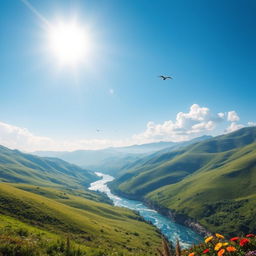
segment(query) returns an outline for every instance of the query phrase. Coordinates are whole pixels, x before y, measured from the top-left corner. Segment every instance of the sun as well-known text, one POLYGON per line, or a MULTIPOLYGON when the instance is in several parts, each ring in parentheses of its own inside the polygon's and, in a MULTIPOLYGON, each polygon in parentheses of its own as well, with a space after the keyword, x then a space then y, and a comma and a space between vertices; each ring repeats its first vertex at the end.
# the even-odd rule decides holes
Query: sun
POLYGON ((76 65, 84 61, 87 55, 90 50, 90 46, 88 32, 86 32, 85 28, 75 22, 66 23, 62 22, 51 26, 48 32, 49 48, 52 53, 62 65, 76 65))

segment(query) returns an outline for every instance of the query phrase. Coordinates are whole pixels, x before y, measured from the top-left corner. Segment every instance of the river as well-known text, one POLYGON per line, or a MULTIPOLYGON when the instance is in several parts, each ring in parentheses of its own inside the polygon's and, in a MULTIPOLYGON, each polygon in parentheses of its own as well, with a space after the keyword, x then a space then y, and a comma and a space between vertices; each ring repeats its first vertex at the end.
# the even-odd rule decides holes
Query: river
POLYGON ((111 192, 107 185, 108 182, 114 180, 114 177, 102 173, 96 172, 97 176, 102 177, 102 179, 95 182, 91 183, 89 189, 95 191, 99 191, 107 194, 107 195, 113 202, 114 206, 125 207, 137 211, 146 221, 150 221, 154 225, 167 237, 169 241, 173 242, 175 245, 177 238, 180 241, 181 247, 186 248, 198 242, 202 241, 202 237, 189 228, 174 222, 170 219, 166 217, 154 210, 147 207, 146 205, 139 201, 126 199, 127 198, 120 197, 113 194, 111 192))

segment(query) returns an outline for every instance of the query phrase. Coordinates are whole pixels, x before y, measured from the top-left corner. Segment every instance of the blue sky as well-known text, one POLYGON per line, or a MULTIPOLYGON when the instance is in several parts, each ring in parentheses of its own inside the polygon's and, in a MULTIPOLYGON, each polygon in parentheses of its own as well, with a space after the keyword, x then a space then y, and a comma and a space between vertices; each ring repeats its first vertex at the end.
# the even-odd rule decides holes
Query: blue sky
POLYGON ((56 20, 67 22, 75 16, 81 26, 87 28, 92 47, 87 59, 74 69, 68 66, 60 67, 48 49, 47 32, 42 20, 20 0, 0 1, 0 122, 0 143, 10 147, 30 151, 41 149, 58 149, 97 148, 112 145, 122 145, 163 140, 182 140, 205 134, 217 134, 236 129, 256 121, 255 113, 256 105, 255 97, 256 40, 256 2, 252 0, 229 1, 179 0, 139 0, 135 1, 111 0, 80 1, 76 0, 29 0, 30 3, 44 19, 54 25, 56 20), (158 78, 160 74, 173 75, 173 80, 163 81, 158 78))

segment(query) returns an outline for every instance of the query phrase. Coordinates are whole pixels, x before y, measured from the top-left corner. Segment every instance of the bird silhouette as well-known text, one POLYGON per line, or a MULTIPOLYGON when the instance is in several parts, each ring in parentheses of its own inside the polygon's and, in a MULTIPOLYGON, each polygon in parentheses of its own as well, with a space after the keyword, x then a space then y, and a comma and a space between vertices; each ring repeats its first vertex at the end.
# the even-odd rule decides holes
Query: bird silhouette
POLYGON ((173 79, 171 76, 166 76, 161 75, 159 76, 162 80, 173 79))

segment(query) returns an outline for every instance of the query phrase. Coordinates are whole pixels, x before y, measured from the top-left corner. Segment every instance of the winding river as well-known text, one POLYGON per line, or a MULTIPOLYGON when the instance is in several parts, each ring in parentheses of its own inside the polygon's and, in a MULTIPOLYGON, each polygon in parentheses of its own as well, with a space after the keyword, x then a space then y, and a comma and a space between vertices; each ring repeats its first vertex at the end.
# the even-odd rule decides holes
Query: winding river
POLYGON ((167 237, 169 241, 173 242, 175 244, 177 239, 179 239, 180 243, 183 248, 186 248, 200 241, 202 241, 202 237, 189 228, 174 222, 170 219, 166 217, 154 210, 147 207, 146 205, 139 201, 131 200, 121 197, 115 195, 111 193, 110 189, 108 188, 107 183, 115 179, 114 177, 102 173, 96 172, 97 176, 102 177, 102 179, 92 183, 89 188, 91 190, 98 191, 106 193, 108 197, 112 200, 115 206, 124 207, 137 211, 146 221, 150 221, 154 225, 167 237))

